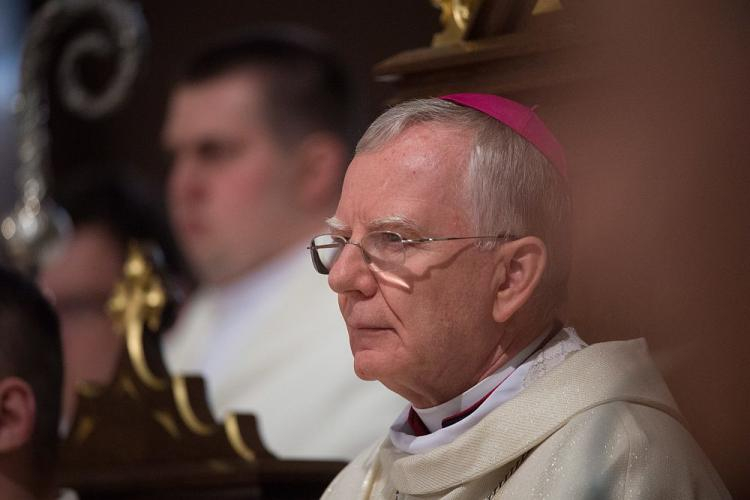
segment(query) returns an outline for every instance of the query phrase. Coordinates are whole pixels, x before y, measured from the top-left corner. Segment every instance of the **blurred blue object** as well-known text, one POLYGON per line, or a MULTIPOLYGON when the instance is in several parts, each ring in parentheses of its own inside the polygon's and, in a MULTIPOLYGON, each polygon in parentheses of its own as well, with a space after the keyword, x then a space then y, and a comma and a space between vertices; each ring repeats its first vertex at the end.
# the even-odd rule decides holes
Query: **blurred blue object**
POLYGON ((22 37, 27 20, 29 8, 28 0, 0 0, 0 213, 5 213, 11 209, 16 198, 14 175, 17 163, 15 124, 13 114, 13 101, 18 89, 22 37))

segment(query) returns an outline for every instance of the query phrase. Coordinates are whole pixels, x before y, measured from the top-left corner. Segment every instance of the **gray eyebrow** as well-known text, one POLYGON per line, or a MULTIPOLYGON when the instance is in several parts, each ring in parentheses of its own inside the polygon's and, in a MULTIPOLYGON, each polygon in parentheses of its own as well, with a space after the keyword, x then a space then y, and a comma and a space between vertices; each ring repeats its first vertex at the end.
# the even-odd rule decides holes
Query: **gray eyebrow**
MULTIPOLYGON (((397 230, 408 231, 412 233, 417 233, 421 234, 421 228, 414 220, 402 215, 391 215, 378 218, 370 221, 367 225, 369 231, 390 230, 397 230)), ((333 230, 344 232, 352 231, 349 225, 334 216, 326 219, 326 224, 333 230)))
POLYGON ((350 229, 348 225, 336 217, 334 216, 328 218, 325 222, 331 229, 339 231, 346 231, 350 229))
POLYGON ((403 229, 415 233, 421 233, 421 228, 414 220, 402 215, 390 215, 373 220, 368 224, 369 230, 374 230, 393 229, 394 227, 397 229, 403 229))

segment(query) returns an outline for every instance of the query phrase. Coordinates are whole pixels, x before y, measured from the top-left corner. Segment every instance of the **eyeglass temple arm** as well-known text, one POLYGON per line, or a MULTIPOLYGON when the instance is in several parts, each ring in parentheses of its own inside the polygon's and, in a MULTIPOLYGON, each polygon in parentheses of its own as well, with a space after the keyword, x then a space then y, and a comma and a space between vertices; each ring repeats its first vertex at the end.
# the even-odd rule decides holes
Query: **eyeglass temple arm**
MULTIPOLYGON (((503 239, 514 240, 519 238, 509 233, 505 233, 505 234, 493 236, 473 236, 451 237, 432 237, 413 239, 402 239, 402 243, 419 243, 435 241, 445 241, 471 239, 503 239)), ((323 249, 340 247, 343 243, 329 243, 320 245, 314 244, 309 245, 306 249, 323 249)))
POLYGON ((505 234, 493 236, 473 236, 451 237, 433 237, 414 239, 403 239, 402 241, 405 243, 419 243, 435 241, 449 241, 453 240, 476 239, 503 239, 514 240, 519 238, 509 233, 505 233, 505 234))
POLYGON ((320 245, 316 244, 312 244, 306 247, 309 250, 315 249, 319 249, 334 248, 342 246, 342 243, 330 243, 328 244, 324 244, 320 245))

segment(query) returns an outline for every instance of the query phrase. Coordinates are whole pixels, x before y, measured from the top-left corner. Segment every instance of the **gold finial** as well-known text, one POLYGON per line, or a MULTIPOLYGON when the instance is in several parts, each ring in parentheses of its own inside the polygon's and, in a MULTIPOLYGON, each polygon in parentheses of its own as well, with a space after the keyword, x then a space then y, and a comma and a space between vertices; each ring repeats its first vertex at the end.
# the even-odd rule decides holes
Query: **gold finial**
POLYGON ((444 29, 443 31, 434 35, 432 43, 433 47, 437 47, 455 44, 463 39, 465 33, 468 28, 473 17, 481 5, 482 0, 432 0, 432 4, 437 8, 441 9, 441 23, 444 29))
POLYGON ((186 426, 194 433, 203 436, 208 436, 214 433, 214 422, 208 423, 201 421, 193 409, 191 402, 186 379, 182 376, 172 376, 172 387, 174 399, 179 415, 186 426))
POLYGON ((124 277, 115 287, 113 295, 107 305, 116 331, 125 336, 129 356, 137 375, 149 387, 159 390, 166 388, 166 380, 155 375, 148 365, 143 344, 143 334, 144 326, 153 332, 158 331, 162 312, 166 304, 166 293, 161 280, 154 272, 141 247, 136 242, 130 242, 128 256, 124 265, 124 277))
POLYGON ((532 15, 538 15, 557 11, 562 10, 563 7, 560 0, 538 0, 532 12, 532 15))
POLYGON ((236 414, 230 413, 226 416, 225 431, 230 444, 236 453, 247 462, 253 462, 257 459, 255 451, 245 442, 242 434, 238 417, 236 414))

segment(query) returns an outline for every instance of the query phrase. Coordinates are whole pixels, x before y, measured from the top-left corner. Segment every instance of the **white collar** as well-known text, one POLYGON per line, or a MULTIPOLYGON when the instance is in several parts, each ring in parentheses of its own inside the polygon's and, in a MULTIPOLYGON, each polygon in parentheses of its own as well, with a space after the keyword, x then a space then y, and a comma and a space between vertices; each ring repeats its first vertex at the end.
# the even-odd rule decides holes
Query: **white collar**
MULTIPOLYGON (((405 408, 390 428, 390 440, 397 449, 410 454, 424 453, 444 444, 448 444, 472 427, 493 410, 514 397, 527 385, 527 377, 531 378, 536 373, 544 373, 563 361, 570 354, 587 346, 577 335, 573 328, 566 327, 546 343, 542 349, 523 362, 510 373, 479 406, 476 410, 460 421, 422 436, 414 436, 408 422, 410 406, 405 408), (542 370, 540 364, 545 364, 542 370)), ((532 354, 544 338, 540 337, 533 343, 532 354)), ((489 378, 505 371, 510 366, 510 362, 489 378)), ((473 402, 479 401, 483 395, 480 390, 480 397, 473 402)), ((485 386, 482 382, 473 387, 485 386)), ((472 388, 465 392, 474 392, 472 388)), ((512 361, 517 361, 515 356, 512 361)))

